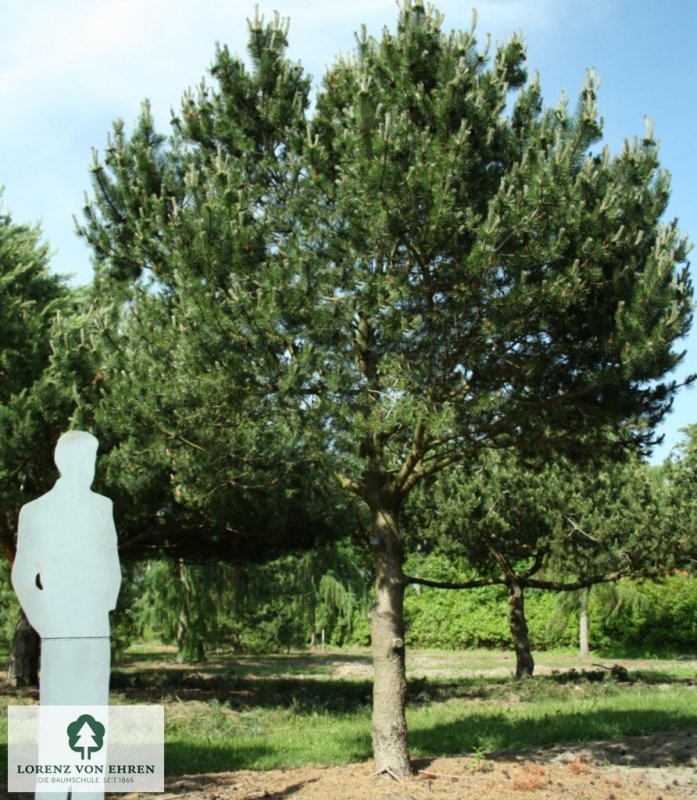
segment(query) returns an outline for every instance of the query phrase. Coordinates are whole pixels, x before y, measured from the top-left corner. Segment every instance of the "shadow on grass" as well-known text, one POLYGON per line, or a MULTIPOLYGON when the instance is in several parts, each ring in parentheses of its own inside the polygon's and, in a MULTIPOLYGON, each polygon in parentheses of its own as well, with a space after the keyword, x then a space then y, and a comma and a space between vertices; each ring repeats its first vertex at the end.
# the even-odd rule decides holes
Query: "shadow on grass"
POLYGON ((156 651, 127 651, 119 657, 116 667, 120 669, 141 668, 150 664, 159 667, 163 662, 172 664, 172 669, 198 669, 212 673, 241 673, 252 676, 257 675, 262 676, 286 671, 293 672, 329 674, 337 663, 372 667, 372 658, 368 655, 355 654, 310 652, 297 654, 237 655, 230 653, 209 653, 206 660, 198 664, 181 665, 176 660, 176 651, 172 649, 156 651))
POLYGON ((144 651, 142 652, 128 651, 119 655, 118 660, 118 668, 128 668, 132 665, 138 665, 138 667, 149 664, 158 665, 164 662, 176 664, 176 651, 144 651))
POLYGON ((672 685, 674 684, 691 686, 697 684, 697 676, 693 677, 677 677, 669 671, 657 670, 637 670, 634 674, 635 679, 649 685, 663 684, 672 685))
POLYGON ((261 761, 273 754, 272 749, 262 743, 251 745, 236 745, 233 737, 224 743, 217 742, 179 741, 165 743, 165 774, 169 776, 176 775, 188 775, 223 772, 229 772, 253 768, 261 761))
POLYGON ((111 691, 121 694, 130 702, 160 703, 173 700, 206 702, 217 701, 234 710, 248 710, 252 708, 291 709, 299 714, 322 713, 338 714, 354 712, 364 709, 372 703, 372 682, 364 681, 318 680, 295 678, 267 679, 252 679, 199 672, 185 673, 180 671, 158 670, 159 671, 131 673, 113 672, 111 679, 111 691))
MULTIPOLYGON (((372 702, 372 682, 364 680, 318 679, 295 676, 254 678, 205 670, 191 671, 162 668, 155 670, 113 671, 110 688, 130 702, 162 703, 174 700, 208 702, 215 701, 233 710, 268 709, 290 709, 299 714, 325 713, 334 714, 351 713, 368 709, 372 702)), ((507 677, 465 677, 454 680, 411 679, 408 684, 408 701, 410 706, 418 707, 454 699, 467 700, 506 700, 512 690, 522 702, 535 702, 546 697, 561 699, 577 684, 586 685, 589 680, 581 673, 574 673, 574 681, 566 673, 538 676, 530 681, 517 682, 507 677)), ((666 673, 638 673, 630 676, 646 683, 691 684, 694 680, 677 678, 666 673)), ((611 684, 611 674, 602 673, 593 683, 611 684)))
POLYGON ((697 654, 668 648, 647 647, 636 647, 617 645, 607 645, 594 648, 592 654, 593 659, 610 660, 628 660, 637 661, 648 660, 687 661, 697 659, 697 654))
MULTIPOLYGON (((364 710, 372 705, 372 681, 332 679, 317 680, 303 677, 253 678, 199 671, 185 672, 178 670, 159 669, 155 671, 111 672, 111 691, 121 694, 130 702, 160 703, 174 700, 207 702, 216 701, 234 710, 248 710, 253 708, 290 709, 299 714, 327 713, 332 714, 351 713, 364 710)), ((410 680, 408 684, 408 703, 414 707, 454 699, 495 699, 498 693, 510 690, 512 680, 471 678, 448 681, 432 681, 423 678, 410 680)))
MULTIPOLYGON (((697 724, 697 714, 687 711, 681 712, 657 710, 607 710, 585 711, 581 714, 561 712, 536 718, 514 718, 503 710, 490 714, 469 714, 463 720, 410 731, 410 744, 416 754, 433 756, 514 750, 521 751, 539 748, 549 748, 556 745, 586 743, 673 729, 697 724)), ((652 763, 653 767, 674 764, 674 748, 667 744, 662 763, 652 763)), ((624 759, 621 763, 627 763, 625 752, 617 751, 624 759)))

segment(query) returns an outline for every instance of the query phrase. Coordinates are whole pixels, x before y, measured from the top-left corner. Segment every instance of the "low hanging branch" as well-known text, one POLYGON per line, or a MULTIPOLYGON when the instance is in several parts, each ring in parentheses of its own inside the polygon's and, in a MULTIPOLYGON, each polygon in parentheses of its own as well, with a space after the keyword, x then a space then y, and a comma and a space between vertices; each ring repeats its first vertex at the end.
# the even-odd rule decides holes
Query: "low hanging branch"
POLYGON ((404 575, 404 585, 416 584, 434 588, 463 590, 477 588, 492 585, 508 585, 512 583, 516 583, 525 588, 534 588, 558 591, 573 591, 591 586, 599 583, 612 582, 628 575, 627 571, 617 571, 609 573, 591 576, 570 582, 537 580, 513 573, 509 576, 502 575, 497 577, 478 579, 462 582, 437 581, 404 575))
POLYGON ((547 581, 532 579, 527 579, 522 582, 526 588, 535 588, 560 591, 573 591, 591 586, 600 583, 616 581, 623 577, 627 577, 629 573, 626 571, 617 571, 601 575, 590 576, 573 582, 553 581, 547 581))
POLYGON ((478 588, 491 585, 502 585, 507 583, 506 577, 502 576, 491 578, 477 579, 464 582, 457 582, 437 581, 405 575, 403 583, 406 586, 413 584, 421 585, 435 588, 452 589, 467 589, 478 588))

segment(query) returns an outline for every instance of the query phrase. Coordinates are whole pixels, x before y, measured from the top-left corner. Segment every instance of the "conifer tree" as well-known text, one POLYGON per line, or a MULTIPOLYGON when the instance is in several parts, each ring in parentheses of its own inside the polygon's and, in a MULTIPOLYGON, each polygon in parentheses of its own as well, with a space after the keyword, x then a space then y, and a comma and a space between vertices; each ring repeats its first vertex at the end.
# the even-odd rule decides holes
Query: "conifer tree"
POLYGON ((525 589, 533 588, 578 595, 594 585, 613 583, 625 577, 657 577, 673 565, 680 546, 678 529, 672 523, 665 484, 656 480, 651 467, 635 457, 624 463, 596 463, 584 468, 571 464, 562 457, 548 464, 526 465, 503 452, 484 452, 477 464, 457 465, 430 487, 420 485, 408 510, 406 530, 410 532, 422 552, 433 549, 465 563, 479 577, 445 582, 422 577, 410 578, 411 583, 447 589, 469 589, 489 585, 504 585, 508 593, 509 625, 516 657, 516 679, 533 676, 534 666, 525 613, 525 589))
POLYGON ((440 14, 416 1, 403 4, 395 32, 376 40, 361 32, 356 52, 331 65, 309 115, 309 79, 285 58, 287 27, 279 21, 250 23, 250 72, 223 47, 210 70, 217 85, 186 94, 169 138, 157 133, 146 106, 130 139, 118 122, 103 159, 92 166, 94 198, 87 202, 82 232, 94 249, 103 297, 124 296, 118 330, 129 337, 122 351, 135 366, 136 399, 121 417, 148 421, 180 488, 203 509, 227 504, 221 486, 275 486, 305 501, 291 477, 315 475, 315 497, 333 498, 332 472, 371 516, 376 598, 370 614, 375 668, 373 735, 376 771, 402 776, 409 771, 403 626, 404 544, 399 525, 400 511, 416 484, 458 463, 471 466, 484 448, 510 449, 545 460, 559 453, 581 460, 590 452, 646 451, 678 387, 664 378, 681 359, 672 344, 689 330, 692 293, 684 263, 688 247, 674 223, 660 224, 668 199, 668 177, 658 169, 657 144, 650 130, 615 154, 595 148, 603 132, 596 104, 597 79, 590 71, 575 112, 564 102, 544 108, 537 78, 528 81, 524 41, 515 35, 489 57, 470 31, 444 34, 440 14))
MULTIPOLYGON (((70 385, 51 369, 52 343, 57 315, 74 307, 72 296, 63 279, 49 272, 49 249, 38 227, 13 222, 10 214, 0 212, 0 547, 9 564, 13 563, 16 551, 17 520, 21 506, 48 490, 57 476, 52 451, 60 434, 67 429, 74 404, 70 385)), ((15 685, 32 685, 38 682, 39 639, 20 610, 13 643, 7 681, 15 685)))

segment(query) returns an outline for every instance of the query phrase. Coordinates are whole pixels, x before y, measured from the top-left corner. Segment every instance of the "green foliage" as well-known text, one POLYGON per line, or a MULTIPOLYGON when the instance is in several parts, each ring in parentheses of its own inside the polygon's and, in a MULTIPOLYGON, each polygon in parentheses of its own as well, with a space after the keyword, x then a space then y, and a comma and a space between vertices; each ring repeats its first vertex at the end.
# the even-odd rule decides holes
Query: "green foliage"
POLYGON ((2 326, 2 351, 0 355, 0 369, 4 378, 0 395, 3 405, 29 388, 41 375, 49 360, 50 354, 49 332, 56 312, 60 309, 66 293, 62 279, 49 273, 48 266, 49 256, 48 245, 42 241, 39 228, 14 223, 9 213, 1 213, 0 219, 0 319, 2 326))
POLYGON ((4 558, 0 562, 0 647, 9 647, 12 639, 19 609, 19 605, 15 594, 10 582, 10 567, 8 562, 4 558))
POLYGON ((644 654, 671 653, 694 654, 697 649, 697 582, 693 576, 683 573, 677 573, 657 582, 644 582, 636 587, 646 600, 640 604, 625 602, 616 607, 611 614, 603 616, 599 601, 590 605, 590 636, 593 645, 610 652, 624 651, 644 654))
POLYGON ((299 324, 308 302, 297 284, 295 268, 278 255, 279 235, 291 224, 285 202, 294 170, 288 137, 306 136, 304 114, 308 104, 309 80, 285 59, 286 32, 278 19, 268 27, 258 20, 250 24, 251 73, 224 48, 218 50, 211 71, 217 89, 202 84, 197 94, 187 92, 169 138, 157 133, 147 103, 130 138, 118 120, 101 163, 96 157, 91 171, 94 197, 85 208, 85 224, 78 229, 94 249, 97 265, 95 287, 97 302, 90 321, 105 356, 97 423, 115 445, 107 464, 107 480, 122 499, 123 527, 136 548, 155 547, 191 562, 267 560, 293 549, 308 548, 347 532, 345 506, 322 468, 328 435, 312 423, 318 412, 306 374, 296 358, 299 324))
POLYGON ((408 644, 414 647, 452 649, 461 649, 485 647, 511 649, 511 636, 507 618, 507 603, 505 593, 500 587, 488 587, 455 593, 429 589, 425 586, 420 596, 411 590, 405 594, 405 619, 408 644))
POLYGON ((471 32, 441 33, 439 13, 405 3, 395 35, 386 30, 379 42, 363 34, 354 57, 337 60, 325 78, 312 127, 318 138, 307 151, 332 211, 320 216, 316 232, 334 289, 317 311, 333 306, 331 325, 356 363, 327 359, 347 382, 343 407, 357 441, 364 443, 365 464, 379 462, 383 478, 396 472, 395 491, 408 476, 432 472, 494 441, 535 454, 609 447, 608 431, 616 431, 615 444, 641 446, 672 388, 645 385, 650 370, 664 371, 676 357, 656 345, 670 329, 680 336, 687 330, 674 314, 676 299, 689 325, 689 285, 672 282, 676 260, 683 261, 687 249, 672 227, 657 226, 667 200, 667 177, 657 171, 656 144, 650 135, 625 147, 618 157, 588 153, 601 134, 594 75, 590 72, 575 115, 564 104, 543 109, 538 82, 525 83, 523 42, 515 37, 487 63, 471 32), (518 89, 510 117, 504 114, 509 90, 518 89))
POLYGON ((351 558, 348 550, 342 546, 328 546, 309 553, 283 557, 265 565, 245 567, 239 575, 234 619, 237 649, 243 652, 277 652, 281 649, 306 648, 324 629, 326 643, 338 646, 352 640, 353 626, 357 617, 365 616, 367 589, 364 577, 351 558))
MULTIPOLYGON (((444 590, 414 585, 405 592, 405 615, 407 640, 412 647, 457 650, 485 647, 511 650, 511 633, 508 617, 509 611, 505 586, 495 585, 465 590, 444 590)), ((546 629, 555 596, 550 592, 531 589, 525 593, 525 610, 531 645, 534 649, 545 649, 552 643, 546 629)), ((430 555, 418 568, 414 560, 408 563, 409 570, 419 575, 426 575, 436 580, 460 580, 469 573, 463 562, 453 561, 437 555, 430 555)))
POLYGON ((218 602, 222 594, 225 566, 191 565, 164 559, 147 563, 141 567, 136 578, 137 596, 133 612, 134 621, 140 628, 156 635, 165 643, 177 643, 180 660, 188 664, 204 660, 205 646, 215 643, 218 637, 218 602))
POLYGON ((681 557, 677 559, 677 565, 692 568, 697 551, 697 423, 683 429, 684 438, 673 450, 664 464, 659 477, 667 483, 673 515, 673 523, 678 529, 681 542, 681 557))
POLYGON ((586 580, 589 585, 614 576, 660 574, 681 559, 681 534, 672 521, 672 512, 665 482, 645 463, 635 458, 619 464, 602 460, 587 469, 561 458, 546 464, 523 462, 503 453, 488 453, 466 465, 459 465, 440 476, 433 486, 419 486, 405 510, 405 527, 412 550, 444 554, 463 565, 459 575, 453 570, 447 579, 428 574, 434 580, 464 581, 481 576, 503 584, 517 579, 525 587, 557 589, 586 580))
POLYGON ((118 663, 131 644, 139 638, 142 632, 142 625, 137 618, 137 607, 141 566, 123 559, 121 565, 122 579, 116 608, 110 614, 110 639, 112 663, 118 663))
POLYGON ((565 104, 543 108, 538 81, 526 82, 524 42, 515 36, 488 60, 471 31, 444 35, 439 13, 406 3, 394 35, 386 30, 381 41, 362 36, 354 57, 337 59, 326 76, 309 120, 309 79, 285 58, 288 31, 280 21, 250 23, 251 72, 224 48, 218 50, 210 72, 216 84, 186 94, 169 137, 157 132, 146 105, 130 139, 118 121, 103 157, 92 168, 93 191, 80 232, 93 247, 99 268, 97 285, 103 304, 113 303, 116 323, 102 329, 106 340, 121 332, 106 384, 114 426, 142 440, 123 445, 136 464, 145 450, 172 475, 173 501, 232 527, 231 516, 278 529, 283 517, 259 515, 259 508, 274 509, 275 490, 300 498, 307 486, 332 503, 328 471, 340 466, 346 486, 368 501, 373 479, 389 485, 394 503, 404 498, 415 482, 489 445, 512 446, 527 454, 580 453, 646 447, 677 386, 659 381, 681 358, 671 347, 691 324, 690 285, 683 264, 688 247, 674 225, 659 223, 668 201, 668 178, 658 169, 657 146, 651 134, 626 144, 619 156, 589 151, 601 135, 594 75, 590 72, 574 114, 565 104), (307 472, 320 477, 315 483, 298 480, 307 472))
MULTIPOLYGON (((694 654, 697 637, 697 581, 689 574, 677 573, 658 581, 633 582, 626 579, 618 584, 601 584, 592 588, 589 601, 590 637, 591 650, 616 657, 629 654, 694 654)), ((484 647, 511 650, 511 636, 507 620, 508 611, 505 593, 501 587, 494 586, 462 591, 445 591, 413 586, 405 595, 405 616, 407 624, 407 640, 412 647, 457 650, 484 647)), ((573 599, 573 593, 557 593, 529 589, 524 600, 531 645, 537 651, 559 646, 579 648, 578 612, 576 608, 564 609, 564 625, 559 624, 560 608, 573 599)))
POLYGON ((4 555, 11 561, 14 556, 16 524, 20 506, 49 489, 57 474, 52 455, 57 438, 68 426, 75 404, 71 382, 56 368, 53 359, 61 312, 67 313, 77 306, 77 295, 67 289, 62 278, 50 274, 48 245, 41 241, 40 229, 13 222, 10 215, 0 211, 0 542, 4 555))
POLYGON ((127 594, 135 598, 132 619, 139 631, 167 643, 178 643, 180 661, 201 661, 206 651, 218 648, 231 648, 238 653, 278 652, 292 648, 305 648, 310 644, 313 632, 319 635, 323 628, 327 644, 340 645, 350 639, 354 617, 366 613, 366 582, 345 548, 327 546, 308 553, 284 556, 264 564, 230 565, 189 565, 165 560, 153 561, 130 569, 132 577, 127 594))

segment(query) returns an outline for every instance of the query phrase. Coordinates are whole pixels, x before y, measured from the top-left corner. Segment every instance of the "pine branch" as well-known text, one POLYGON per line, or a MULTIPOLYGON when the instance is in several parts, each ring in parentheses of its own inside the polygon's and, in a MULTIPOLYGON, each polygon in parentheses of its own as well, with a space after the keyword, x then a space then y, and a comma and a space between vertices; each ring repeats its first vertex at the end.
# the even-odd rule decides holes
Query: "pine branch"
POLYGON ((501 576, 493 578, 485 578, 462 582, 437 581, 433 580, 404 575, 403 585, 407 585, 414 584, 437 588, 459 590, 464 590, 493 585, 505 585, 507 581, 506 577, 501 576))
POLYGON ((335 476, 339 481, 342 487, 350 491, 362 499, 365 499, 365 487, 357 482, 337 472, 335 476))
POLYGON ((572 591, 588 587, 599 583, 612 582, 627 576, 630 571, 617 571, 615 572, 591 576, 571 582, 557 581, 546 581, 534 579, 527 579, 523 581, 524 586, 528 588, 534 588, 558 591, 572 591))
POLYGON ((402 496, 406 496, 404 489, 408 479, 417 469, 423 458, 423 450, 426 433, 425 425, 421 422, 417 422, 412 446, 408 456, 399 472, 392 483, 394 487, 402 496))

